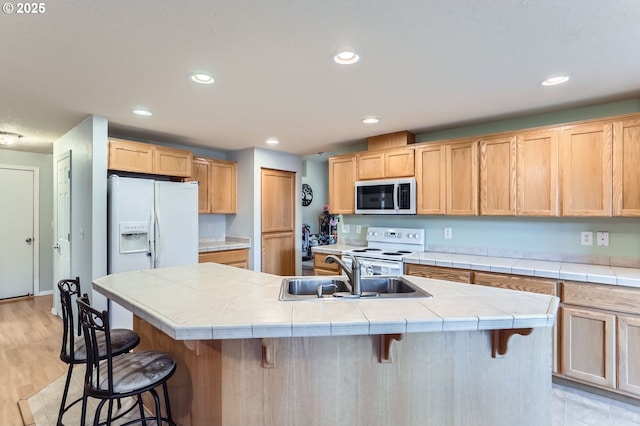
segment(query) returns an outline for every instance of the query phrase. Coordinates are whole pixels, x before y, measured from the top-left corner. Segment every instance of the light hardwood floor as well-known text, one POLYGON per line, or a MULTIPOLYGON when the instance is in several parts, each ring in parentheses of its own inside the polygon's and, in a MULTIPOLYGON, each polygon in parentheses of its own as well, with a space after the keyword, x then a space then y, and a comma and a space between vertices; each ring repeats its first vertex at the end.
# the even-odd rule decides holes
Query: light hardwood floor
POLYGON ((27 398, 66 372, 66 365, 59 359, 62 331, 62 321, 51 313, 52 295, 8 301, 0 301, 0 426, 24 426, 17 404, 18 400, 27 398))

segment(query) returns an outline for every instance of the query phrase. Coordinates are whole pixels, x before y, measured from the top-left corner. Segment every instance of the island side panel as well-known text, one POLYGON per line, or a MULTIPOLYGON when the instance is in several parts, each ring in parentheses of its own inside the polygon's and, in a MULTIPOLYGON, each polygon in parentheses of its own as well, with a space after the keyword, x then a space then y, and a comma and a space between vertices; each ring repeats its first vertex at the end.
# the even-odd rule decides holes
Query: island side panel
POLYGON ((391 424, 401 426, 502 426, 542 426, 551 424, 551 346, 548 329, 536 329, 531 336, 513 336, 509 342, 509 350, 505 357, 491 358, 491 332, 462 332, 406 334, 401 342, 393 342, 391 351, 392 363, 378 363, 376 336, 354 336, 277 339, 275 368, 262 368, 262 348, 260 340, 223 341, 223 425, 386 426, 391 424))
POLYGON ((137 322, 138 331, 143 324, 142 340, 150 342, 151 347, 171 352, 178 361, 178 372, 169 382, 174 417, 179 425, 326 426, 426 426, 513 426, 542 426, 551 424, 551 341, 548 328, 535 329, 530 336, 512 336, 505 357, 491 358, 491 335, 490 331, 404 334, 402 340, 391 344, 391 363, 378 363, 378 336, 357 336, 268 339, 275 355, 273 368, 263 368, 262 339, 185 342, 174 340, 144 322, 137 322))
MULTIPOLYGON (((176 341, 137 316, 134 316, 134 330, 140 335, 141 341, 136 350, 159 350, 169 353, 176 361, 177 366, 175 374, 168 380, 168 389, 172 412, 172 416, 177 425, 186 426, 209 425, 213 426, 222 424, 221 389, 220 373, 221 369, 221 341, 208 340, 190 341, 176 341)), ((151 396, 145 395, 144 402, 146 407, 151 409, 154 405, 151 396)), ((158 388, 158 394, 162 400, 162 389, 158 388)))

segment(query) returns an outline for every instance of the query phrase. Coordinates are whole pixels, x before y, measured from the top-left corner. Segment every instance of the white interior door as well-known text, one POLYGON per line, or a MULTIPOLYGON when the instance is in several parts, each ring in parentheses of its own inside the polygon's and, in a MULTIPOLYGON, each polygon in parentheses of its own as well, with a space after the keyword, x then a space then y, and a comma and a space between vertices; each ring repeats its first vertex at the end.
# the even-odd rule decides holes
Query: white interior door
POLYGON ((34 198, 34 189, 37 182, 36 178, 37 170, 30 168, 21 168, 10 166, 0 166, 0 219, 0 242, 0 299, 15 297, 33 294, 35 274, 34 269, 34 249, 35 245, 34 214, 35 205, 34 198))
MULTIPOLYGON (((56 161, 56 185, 55 189, 56 195, 55 217, 54 246, 54 267, 55 273, 54 294, 55 294, 54 301, 55 312, 60 314, 60 301, 57 286, 57 282, 62 279, 71 278, 76 278, 71 276, 71 226, 71 153, 69 152, 56 161)), ((88 292, 88 288, 83 288, 82 292, 88 292)))

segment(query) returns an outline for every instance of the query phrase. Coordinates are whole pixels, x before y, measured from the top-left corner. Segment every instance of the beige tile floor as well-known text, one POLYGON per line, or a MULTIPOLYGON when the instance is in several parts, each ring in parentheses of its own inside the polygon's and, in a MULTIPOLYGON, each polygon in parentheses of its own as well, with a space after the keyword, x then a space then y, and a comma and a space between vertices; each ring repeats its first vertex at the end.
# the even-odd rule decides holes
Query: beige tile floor
MULTIPOLYGON (((599 395, 559 383, 554 383, 552 395, 552 426, 640 426, 640 406, 599 395)), ((59 400, 64 384, 64 376, 58 379, 28 399, 28 403, 36 426, 53 426, 56 422, 59 400)), ((76 398, 80 395, 82 375, 82 366, 74 370, 74 378, 70 392, 70 398, 76 398)), ((68 426, 79 426, 80 408, 79 404, 65 414, 64 424, 68 426)), ((89 411, 92 417, 96 405, 95 401, 90 400, 89 411)), ((122 404, 125 410, 133 401, 126 401, 122 404)), ((118 422, 114 422, 114 426, 119 425, 127 419, 118 422)), ((152 425, 154 421, 147 424, 152 425)))
POLYGON ((640 406, 634 405, 589 392, 562 384, 554 383, 552 397, 552 426, 640 426, 640 406))

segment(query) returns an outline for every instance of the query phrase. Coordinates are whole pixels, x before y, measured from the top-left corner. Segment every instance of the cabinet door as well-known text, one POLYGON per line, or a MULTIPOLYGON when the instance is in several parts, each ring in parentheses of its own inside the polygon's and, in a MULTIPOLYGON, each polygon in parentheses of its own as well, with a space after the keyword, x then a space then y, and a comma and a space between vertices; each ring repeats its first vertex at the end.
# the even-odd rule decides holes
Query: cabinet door
POLYGON ((153 173, 153 145, 114 139, 109 139, 108 158, 108 169, 112 170, 133 172, 140 173, 153 173))
POLYGON ((192 173, 190 180, 198 182, 198 207, 199 205, 198 213, 210 213, 209 192, 210 188, 209 165, 209 161, 204 158, 193 158, 192 173))
POLYGON ((614 122, 613 159, 613 214, 616 216, 640 216, 640 119, 631 119, 627 120, 614 122))
POLYGON ((209 194, 210 200, 210 213, 229 214, 237 213, 237 163, 228 161, 216 160, 210 160, 210 190, 209 194))
POLYGON ((446 208, 446 149, 445 145, 439 144, 427 144, 416 149, 415 154, 415 167, 417 191, 417 214, 445 214, 446 208))
POLYGON ((378 152, 356 154, 357 161, 358 180, 379 179, 385 177, 385 156, 383 151, 377 151, 378 152))
POLYGON ((480 142, 480 215, 514 215, 516 210, 516 137, 511 135, 485 139, 480 142))
POLYGON ((478 141, 451 144, 446 146, 446 214, 451 215, 477 215, 478 211, 478 197, 477 193, 478 183, 478 141))
POLYGON ((562 149, 562 208, 563 216, 611 216, 612 172, 612 123, 606 123, 570 126, 563 128, 561 141, 562 149))
POLYGON ((157 174, 170 176, 183 177, 187 178, 191 176, 191 169, 193 161, 193 156, 191 152, 183 150, 157 146, 155 146, 154 153, 154 173, 157 174))
POLYGON ((385 152, 384 159, 384 173, 386 178, 403 177, 413 177, 415 173, 414 149, 411 148, 404 149, 390 150, 385 152))
POLYGON ((516 200, 517 204, 516 214, 524 216, 558 216, 559 161, 558 157, 559 151, 558 142, 559 138, 557 130, 543 130, 524 133, 517 136, 517 192, 516 200))
POLYGON ((640 317, 624 316, 618 316, 618 357, 619 361, 618 380, 618 388, 623 391, 631 393, 640 396, 640 317))
POLYGON ((434 266, 413 264, 407 263, 405 266, 405 274, 410 275, 456 282, 461 283, 471 283, 471 270, 452 268, 434 266))
POLYGON ((553 279, 532 277, 504 274, 474 271, 473 276, 473 283, 476 284, 507 289, 545 294, 555 296, 557 282, 553 279))
POLYGON ((356 168, 356 159, 355 155, 346 156, 331 157, 328 164, 329 170, 329 174, 328 178, 329 184, 329 211, 333 214, 353 214, 355 210, 355 194, 356 168))
POLYGON ((293 232, 277 232, 275 233, 262 233, 261 249, 262 253, 261 259, 262 265, 261 272, 279 275, 295 275, 295 241, 293 232))
POLYGON ((561 308, 562 328, 562 352, 561 374, 589 383, 610 388, 615 388, 616 361, 615 346, 616 342, 615 331, 615 315, 603 312, 575 308, 566 306, 561 308))

